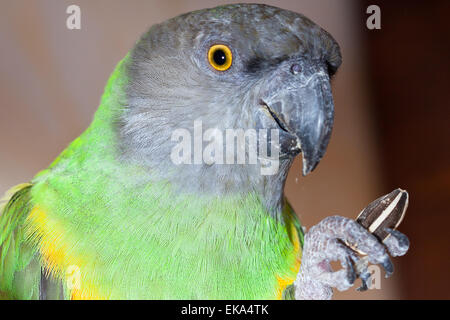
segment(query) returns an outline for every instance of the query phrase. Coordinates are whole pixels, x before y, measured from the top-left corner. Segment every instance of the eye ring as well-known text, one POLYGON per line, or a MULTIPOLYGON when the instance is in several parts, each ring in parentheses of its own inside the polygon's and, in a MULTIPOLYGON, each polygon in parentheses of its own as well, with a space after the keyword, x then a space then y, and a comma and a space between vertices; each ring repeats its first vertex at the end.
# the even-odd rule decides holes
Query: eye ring
POLYGON ((232 55, 231 49, 227 46, 222 44, 217 44, 211 46, 208 52, 208 60, 212 67, 217 70, 220 71, 225 71, 229 69, 231 67, 233 58, 232 55))

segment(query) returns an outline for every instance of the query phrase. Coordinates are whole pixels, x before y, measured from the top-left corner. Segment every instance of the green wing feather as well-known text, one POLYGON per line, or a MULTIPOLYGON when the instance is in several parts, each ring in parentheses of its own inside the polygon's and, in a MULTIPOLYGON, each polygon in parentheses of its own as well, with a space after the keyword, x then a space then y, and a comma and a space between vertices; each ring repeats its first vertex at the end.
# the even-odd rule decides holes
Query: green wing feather
POLYGON ((41 274, 41 269, 36 255, 31 248, 25 241, 22 225, 31 208, 30 199, 31 184, 24 184, 11 189, 7 194, 3 200, 3 204, 0 208, 0 290, 1 292, 0 297, 12 299, 38 299, 41 274))
POLYGON ((42 298, 53 299, 58 299, 63 297, 63 288, 51 279, 49 279, 43 274, 38 254, 34 248, 26 242, 23 225, 25 219, 29 213, 32 207, 30 196, 31 184, 23 184, 16 187, 12 188, 0 202, 0 300, 5 299, 38 299, 42 298))

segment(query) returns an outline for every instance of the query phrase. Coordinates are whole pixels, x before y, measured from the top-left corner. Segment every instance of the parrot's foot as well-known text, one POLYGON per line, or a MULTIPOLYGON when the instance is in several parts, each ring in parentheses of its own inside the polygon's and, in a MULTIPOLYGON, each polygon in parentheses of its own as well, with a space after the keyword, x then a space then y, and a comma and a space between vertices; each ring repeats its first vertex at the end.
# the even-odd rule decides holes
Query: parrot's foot
POLYGON ((358 277, 363 281, 359 291, 367 290, 370 279, 368 268, 369 263, 382 265, 388 278, 393 272, 393 265, 388 254, 395 256, 405 255, 409 247, 409 239, 397 230, 385 229, 390 235, 382 242, 354 220, 338 216, 333 216, 326 218, 309 230, 305 236, 301 268, 295 283, 295 299, 331 299, 333 292, 332 288, 337 288, 340 292, 349 289, 358 277), (343 268, 333 272, 330 261, 340 261, 343 268), (366 254, 362 259, 351 247, 366 254))

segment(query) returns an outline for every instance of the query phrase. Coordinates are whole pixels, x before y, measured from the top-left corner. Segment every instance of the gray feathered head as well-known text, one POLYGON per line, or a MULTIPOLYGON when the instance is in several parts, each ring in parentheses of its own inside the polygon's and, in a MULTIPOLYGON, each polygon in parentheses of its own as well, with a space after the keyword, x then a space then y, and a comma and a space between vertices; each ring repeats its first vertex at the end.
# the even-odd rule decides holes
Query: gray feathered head
MULTIPOLYGON (((293 157, 303 152, 303 171, 305 175, 313 170, 324 154, 332 131, 334 108, 329 80, 341 64, 341 57, 338 44, 328 33, 301 14, 265 5, 249 4, 238 4, 197 11, 182 15, 152 27, 137 43, 131 54, 131 62, 129 69, 128 106, 120 124, 120 134, 125 152, 151 165, 170 161, 170 153, 176 143, 171 138, 173 131, 182 128, 192 129, 195 120, 201 120, 203 128, 232 129, 279 129, 279 156, 290 164, 293 157)), ((206 175, 209 169, 222 184, 232 170, 242 180, 253 179, 236 167, 203 165, 185 170, 198 175, 206 175)))

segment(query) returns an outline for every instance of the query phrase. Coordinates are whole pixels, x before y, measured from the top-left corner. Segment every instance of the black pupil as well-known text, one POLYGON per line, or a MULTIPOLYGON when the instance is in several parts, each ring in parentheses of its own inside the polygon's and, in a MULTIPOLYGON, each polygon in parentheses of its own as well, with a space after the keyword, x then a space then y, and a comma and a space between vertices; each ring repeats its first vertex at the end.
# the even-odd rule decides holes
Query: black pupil
POLYGON ((215 51, 213 55, 214 62, 218 65, 220 65, 220 66, 225 64, 227 59, 226 56, 226 55, 223 50, 219 49, 215 51))

